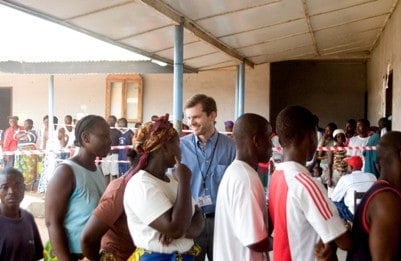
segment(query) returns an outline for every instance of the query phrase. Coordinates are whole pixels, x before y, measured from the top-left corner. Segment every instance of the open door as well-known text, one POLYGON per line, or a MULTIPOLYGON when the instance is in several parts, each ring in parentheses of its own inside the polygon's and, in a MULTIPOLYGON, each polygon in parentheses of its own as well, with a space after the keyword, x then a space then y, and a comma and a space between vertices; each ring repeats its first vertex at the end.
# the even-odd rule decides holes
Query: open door
POLYGON ((12 114, 11 108, 12 94, 12 87, 0 87, 0 105, 1 103, 0 110, 0 130, 4 130, 9 127, 8 121, 8 117, 12 114))

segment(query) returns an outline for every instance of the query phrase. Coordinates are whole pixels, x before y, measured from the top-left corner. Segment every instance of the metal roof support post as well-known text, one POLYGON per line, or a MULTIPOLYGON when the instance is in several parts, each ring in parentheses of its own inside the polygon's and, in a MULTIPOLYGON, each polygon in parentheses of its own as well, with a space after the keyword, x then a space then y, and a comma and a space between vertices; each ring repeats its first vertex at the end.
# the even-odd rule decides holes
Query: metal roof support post
POLYGON ((237 80, 236 99, 236 119, 241 116, 244 112, 244 100, 245 80, 245 63, 242 63, 237 66, 237 80))
MULTIPOLYGON (((49 125, 48 132, 48 140, 52 140, 54 129, 54 124, 53 120, 54 112, 54 75, 50 75, 49 77, 48 102, 48 121, 49 125)), ((46 149, 48 149, 47 147, 46 145, 46 149)))
POLYGON ((238 98, 239 92, 239 65, 237 65, 236 83, 235 94, 235 116, 234 114, 235 120, 239 117, 239 96, 238 98))
POLYGON ((174 77, 173 102, 174 106, 173 110, 174 118, 174 127, 181 136, 182 129, 183 107, 183 23, 181 20, 181 24, 175 26, 174 52, 174 77))

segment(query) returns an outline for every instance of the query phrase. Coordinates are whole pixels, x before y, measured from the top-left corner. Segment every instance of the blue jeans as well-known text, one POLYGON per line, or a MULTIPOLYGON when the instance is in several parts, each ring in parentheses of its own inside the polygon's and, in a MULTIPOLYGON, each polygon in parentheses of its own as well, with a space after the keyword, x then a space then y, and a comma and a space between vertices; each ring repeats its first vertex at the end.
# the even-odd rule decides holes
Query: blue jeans
POLYGON ((206 217, 205 220, 205 226, 203 230, 200 235, 196 238, 195 239, 195 243, 199 245, 201 248, 201 253, 197 256, 195 258, 196 261, 205 261, 205 257, 206 255, 209 261, 213 261, 213 249, 214 227, 214 217, 206 217))
POLYGON ((345 204, 343 199, 342 201, 338 202, 333 202, 336 206, 339 212, 340 217, 344 219, 352 222, 354 217, 352 213, 350 212, 348 207, 345 204))

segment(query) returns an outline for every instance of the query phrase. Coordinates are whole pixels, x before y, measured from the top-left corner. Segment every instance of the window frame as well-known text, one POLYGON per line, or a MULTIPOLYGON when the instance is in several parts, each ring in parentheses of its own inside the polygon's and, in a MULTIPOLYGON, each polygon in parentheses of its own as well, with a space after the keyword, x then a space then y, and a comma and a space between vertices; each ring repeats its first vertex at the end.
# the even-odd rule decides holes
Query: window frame
POLYGON ((120 75, 108 75, 106 79, 106 103, 105 114, 107 119, 111 114, 111 102, 112 84, 118 82, 122 83, 121 98, 121 115, 113 115, 119 118, 123 117, 127 119, 128 123, 141 123, 143 118, 143 83, 142 76, 138 74, 122 74, 120 75), (138 83, 138 89, 137 118, 128 118, 127 113, 127 107, 128 103, 127 99, 128 87, 128 83, 138 83))

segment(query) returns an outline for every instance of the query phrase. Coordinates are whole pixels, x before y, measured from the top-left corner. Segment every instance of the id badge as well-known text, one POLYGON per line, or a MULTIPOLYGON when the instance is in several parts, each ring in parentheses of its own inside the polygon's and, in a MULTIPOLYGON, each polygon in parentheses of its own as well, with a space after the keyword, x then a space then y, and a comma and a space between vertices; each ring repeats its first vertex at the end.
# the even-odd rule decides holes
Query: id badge
POLYGON ((203 196, 198 198, 198 202, 200 207, 212 205, 212 200, 210 195, 205 195, 203 196))

